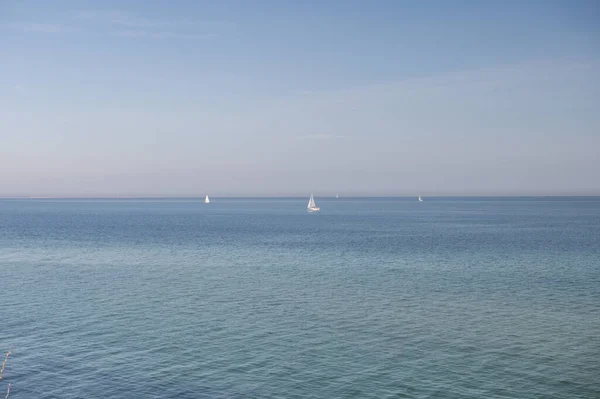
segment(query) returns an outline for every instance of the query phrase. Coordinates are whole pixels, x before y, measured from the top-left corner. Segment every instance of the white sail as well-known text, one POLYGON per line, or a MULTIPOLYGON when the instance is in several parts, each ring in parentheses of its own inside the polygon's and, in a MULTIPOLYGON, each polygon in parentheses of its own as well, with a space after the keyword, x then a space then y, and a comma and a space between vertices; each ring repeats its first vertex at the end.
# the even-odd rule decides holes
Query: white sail
POLYGON ((419 202, 422 202, 423 201, 421 196, 419 196, 418 199, 419 202))
POLYGON ((206 195, 204 203, 205 202, 206 204, 210 203, 210 201, 208 195, 206 195))
POLYGON ((308 211, 312 212, 319 211, 320 211, 320 208, 317 207, 315 203, 313 195, 311 194, 307 207, 308 211))

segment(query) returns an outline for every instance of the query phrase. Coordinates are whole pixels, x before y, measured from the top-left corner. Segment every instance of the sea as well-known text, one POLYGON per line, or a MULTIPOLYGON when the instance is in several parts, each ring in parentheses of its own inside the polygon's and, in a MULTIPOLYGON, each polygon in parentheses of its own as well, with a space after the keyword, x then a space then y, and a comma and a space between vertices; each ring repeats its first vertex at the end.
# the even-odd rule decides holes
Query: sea
POLYGON ((307 198, 211 198, 211 204, 195 199, 0 199, 0 357, 10 350, 0 385, 2 399, 10 383, 10 399, 75 398, 404 398, 600 398, 600 197, 423 198, 316 198, 321 213, 306 213, 307 198))

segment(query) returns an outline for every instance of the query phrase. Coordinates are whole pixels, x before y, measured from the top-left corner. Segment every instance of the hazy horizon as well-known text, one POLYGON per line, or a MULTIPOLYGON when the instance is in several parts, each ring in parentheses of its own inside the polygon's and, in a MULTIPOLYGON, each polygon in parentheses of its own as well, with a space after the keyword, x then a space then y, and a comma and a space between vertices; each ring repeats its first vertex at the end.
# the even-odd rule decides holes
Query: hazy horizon
POLYGON ((539 196, 600 195, 600 112, 600 6, 594 1, 472 3, 432 1, 418 3, 402 2, 259 2, 252 4, 151 1, 136 4, 111 1, 41 3, 7 0, 0 7, 0 197, 165 197, 306 196, 312 192, 319 196, 539 196))
MULTIPOLYGON (((327 193, 319 195, 315 194, 315 198, 335 199, 333 198, 346 199, 376 198, 384 199, 388 198, 407 199, 414 199, 421 197, 426 199, 441 198, 463 198, 467 199, 472 198, 598 198, 600 195, 592 194, 539 194, 535 195, 531 194, 476 194, 464 195, 456 194, 452 195, 448 194, 437 194, 416 196, 412 195, 390 194, 370 195, 366 193, 336 194, 327 193)), ((67 200, 90 199, 121 199, 125 200, 130 199, 185 200, 204 200, 205 195, 191 196, 164 196, 156 195, 138 196, 134 195, 128 196, 115 195, 95 196, 62 195, 58 196, 0 196, 0 199, 10 200, 13 199, 63 199, 67 200)), ((308 198, 310 194, 250 195, 226 195, 210 195, 211 202, 220 199, 303 199, 308 198)))

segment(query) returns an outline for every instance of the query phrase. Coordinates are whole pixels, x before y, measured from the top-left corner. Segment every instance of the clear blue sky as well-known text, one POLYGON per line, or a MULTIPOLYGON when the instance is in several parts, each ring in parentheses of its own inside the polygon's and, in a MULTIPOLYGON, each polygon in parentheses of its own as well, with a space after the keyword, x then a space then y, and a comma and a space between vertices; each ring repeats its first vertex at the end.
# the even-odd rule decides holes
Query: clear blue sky
POLYGON ((102 196, 305 195, 312 191, 317 195, 352 195, 600 194, 600 2, 596 1, 174 1, 32 1, 0 0, 0 196, 102 196))

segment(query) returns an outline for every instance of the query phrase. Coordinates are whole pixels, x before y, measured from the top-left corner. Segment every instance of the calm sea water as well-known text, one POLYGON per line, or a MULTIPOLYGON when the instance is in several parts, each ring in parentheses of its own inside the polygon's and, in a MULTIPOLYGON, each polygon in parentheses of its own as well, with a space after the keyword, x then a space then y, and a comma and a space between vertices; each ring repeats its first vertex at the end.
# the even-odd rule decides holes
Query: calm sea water
POLYGON ((0 385, 0 393, 11 383, 11 398, 573 398, 600 398, 600 198, 426 198, 422 204, 412 199, 316 199, 323 211, 318 215, 305 213, 306 199, 214 199, 209 206, 198 200, 0 200, 0 352, 13 349, 0 385))

